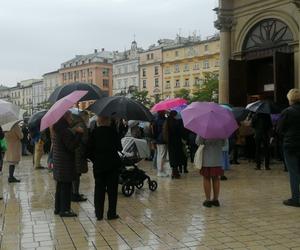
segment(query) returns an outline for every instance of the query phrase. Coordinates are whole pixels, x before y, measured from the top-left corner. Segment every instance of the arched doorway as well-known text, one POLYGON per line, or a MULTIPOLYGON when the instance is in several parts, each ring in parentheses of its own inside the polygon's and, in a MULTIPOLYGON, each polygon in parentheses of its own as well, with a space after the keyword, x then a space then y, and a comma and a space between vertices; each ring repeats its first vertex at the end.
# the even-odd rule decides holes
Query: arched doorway
POLYGON ((286 94, 290 88, 294 87, 294 57, 292 43, 294 39, 291 30, 283 21, 273 18, 262 20, 253 26, 249 31, 243 43, 242 52, 242 60, 230 60, 229 65, 229 69, 230 91, 229 95, 230 103, 239 106, 244 106, 248 102, 254 101, 258 99, 270 99, 278 103, 283 104, 287 104, 286 94))

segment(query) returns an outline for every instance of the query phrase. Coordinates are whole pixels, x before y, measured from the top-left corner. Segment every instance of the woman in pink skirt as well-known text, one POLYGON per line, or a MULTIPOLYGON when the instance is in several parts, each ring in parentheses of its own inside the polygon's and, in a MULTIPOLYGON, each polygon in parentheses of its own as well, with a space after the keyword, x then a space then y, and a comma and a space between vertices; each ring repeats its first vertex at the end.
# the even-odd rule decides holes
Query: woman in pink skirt
POLYGON ((220 183, 220 176, 224 175, 222 166, 223 164, 223 158, 222 149, 225 143, 225 140, 219 140, 221 139, 213 140, 206 140, 198 136, 197 135, 196 142, 197 145, 204 145, 203 154, 202 167, 200 173, 203 177, 203 183, 206 199, 203 203, 203 206, 210 207, 214 206, 219 207, 220 205, 219 201, 220 183), (213 189, 213 196, 211 200, 211 189, 213 189))

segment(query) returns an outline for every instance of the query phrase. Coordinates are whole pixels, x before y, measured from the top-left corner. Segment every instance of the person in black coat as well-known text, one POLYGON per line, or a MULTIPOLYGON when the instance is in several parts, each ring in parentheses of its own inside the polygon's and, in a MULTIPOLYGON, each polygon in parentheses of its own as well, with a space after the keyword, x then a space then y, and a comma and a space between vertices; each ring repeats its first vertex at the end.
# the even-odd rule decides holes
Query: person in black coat
POLYGON ((300 89, 291 89, 287 95, 290 105, 291 106, 283 111, 277 127, 280 134, 283 138, 283 149, 285 161, 289 174, 290 180, 290 185, 292 197, 290 199, 283 201, 283 205, 289 206, 300 207, 300 143, 300 89))
POLYGON ((116 211, 117 203, 119 170, 121 166, 121 160, 118 151, 122 151, 122 147, 120 138, 115 128, 111 126, 111 119, 107 117, 98 117, 98 125, 90 134, 88 146, 89 157, 93 163, 93 172, 95 180, 95 187, 94 198, 95 214, 98 220, 103 220, 104 208, 105 194, 107 191, 109 204, 107 215, 107 218, 110 220, 119 218, 116 211))
POLYGON ((80 142, 81 136, 83 129, 79 127, 72 131, 70 127, 72 123, 72 114, 68 111, 53 127, 53 136, 52 140, 53 154, 53 175, 56 182, 55 205, 55 209, 54 213, 58 214, 62 217, 74 217, 78 216, 71 210, 71 201, 72 183, 76 178, 75 155, 75 150, 78 146, 80 142))
POLYGON ((262 147, 260 146, 263 146, 263 153, 265 161, 265 168, 266 170, 270 170, 270 139, 270 132, 273 126, 272 123, 270 114, 261 113, 257 113, 253 116, 252 121, 252 126, 255 132, 256 155, 256 170, 260 170, 261 168, 261 161, 262 150, 261 152, 262 147))
POLYGON ((186 158, 184 154, 183 147, 184 146, 182 141, 183 137, 183 129, 182 122, 181 122, 175 118, 177 114, 177 112, 175 111, 171 111, 164 125, 163 134, 164 140, 167 144, 170 165, 172 169, 172 178, 178 179, 180 176, 179 170, 185 163, 186 158))

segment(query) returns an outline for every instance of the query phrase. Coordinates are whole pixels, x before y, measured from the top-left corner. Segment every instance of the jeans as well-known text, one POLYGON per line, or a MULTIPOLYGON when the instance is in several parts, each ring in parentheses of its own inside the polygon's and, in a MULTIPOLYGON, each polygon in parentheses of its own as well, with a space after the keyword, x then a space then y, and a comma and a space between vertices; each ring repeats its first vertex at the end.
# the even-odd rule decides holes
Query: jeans
POLYGON ((299 187, 300 183, 300 156, 298 152, 292 152, 289 150, 285 148, 284 149, 284 153, 285 161, 287 168, 289 172, 290 181, 290 185, 292 196, 292 200, 298 203, 299 203, 300 195, 300 191, 299 187))

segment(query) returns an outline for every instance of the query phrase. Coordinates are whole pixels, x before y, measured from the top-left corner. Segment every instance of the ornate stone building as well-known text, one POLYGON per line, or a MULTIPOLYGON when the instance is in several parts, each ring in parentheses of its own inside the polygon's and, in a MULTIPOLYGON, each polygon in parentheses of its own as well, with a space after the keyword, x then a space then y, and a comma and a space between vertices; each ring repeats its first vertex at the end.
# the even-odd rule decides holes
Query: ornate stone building
POLYGON ((127 94, 133 89, 138 89, 139 85, 139 54, 144 50, 138 47, 136 41, 133 41, 131 45, 131 49, 125 51, 121 53, 115 53, 115 59, 113 63, 113 95, 120 94, 127 94))
POLYGON ((260 99, 270 99, 282 104, 286 103, 286 94, 290 88, 296 87, 300 87, 299 63, 300 61, 299 44, 300 4, 300 0, 219 0, 219 6, 216 10, 218 18, 214 25, 220 30, 220 74, 219 101, 223 103, 230 103, 239 106, 245 105, 248 102, 260 99))

